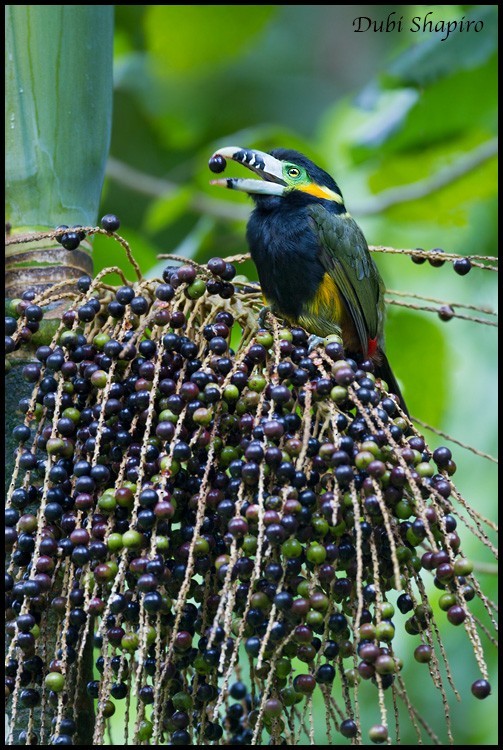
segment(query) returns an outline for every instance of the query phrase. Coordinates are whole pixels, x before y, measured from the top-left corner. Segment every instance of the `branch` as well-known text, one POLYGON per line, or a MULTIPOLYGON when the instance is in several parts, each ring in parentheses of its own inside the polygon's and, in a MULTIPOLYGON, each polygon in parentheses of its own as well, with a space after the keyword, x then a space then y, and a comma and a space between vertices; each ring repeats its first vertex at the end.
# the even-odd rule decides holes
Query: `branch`
POLYGON ((474 562, 474 571, 478 573, 484 573, 492 575, 498 575, 498 565, 492 563, 474 562))
POLYGON ((432 176, 414 183, 391 188, 381 193, 358 206, 352 206, 353 215, 363 216, 377 214, 393 206, 423 198, 436 192, 477 168, 485 162, 498 154, 498 139, 494 138, 485 142, 447 167, 441 170, 432 176))

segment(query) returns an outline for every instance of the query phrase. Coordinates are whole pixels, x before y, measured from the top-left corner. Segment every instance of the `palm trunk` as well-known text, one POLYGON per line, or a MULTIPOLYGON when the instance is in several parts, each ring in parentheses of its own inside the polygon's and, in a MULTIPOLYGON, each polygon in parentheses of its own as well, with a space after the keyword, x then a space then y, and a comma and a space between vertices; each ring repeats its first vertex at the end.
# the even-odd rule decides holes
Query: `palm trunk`
MULTIPOLYGON (((91 245, 84 241, 77 251, 68 252, 54 241, 29 240, 31 235, 53 229, 58 225, 90 225, 96 223, 111 131, 112 89, 113 6, 6 5, 6 303, 29 289, 39 293, 58 282, 74 280, 85 273, 92 274, 91 245)), ((31 393, 31 386, 23 381, 20 370, 41 343, 49 343, 64 306, 56 304, 44 318, 43 324, 27 346, 11 355, 9 372, 6 377, 6 486, 12 477, 15 444, 11 436, 13 426, 19 421, 15 413, 19 399, 31 393)), ((74 707, 78 726, 74 744, 91 744, 93 730, 93 706, 85 691, 86 682, 92 678, 92 648, 90 644, 82 671, 79 705, 74 707)), ((29 709, 17 708, 10 737, 18 745, 20 732, 29 726, 29 709)), ((32 729, 40 744, 44 718, 35 708, 32 729)), ((49 628, 44 637, 47 654, 54 648, 55 628, 49 628)), ((46 726, 44 742, 52 729, 46 726)), ((9 702, 7 720, 12 722, 9 702)))

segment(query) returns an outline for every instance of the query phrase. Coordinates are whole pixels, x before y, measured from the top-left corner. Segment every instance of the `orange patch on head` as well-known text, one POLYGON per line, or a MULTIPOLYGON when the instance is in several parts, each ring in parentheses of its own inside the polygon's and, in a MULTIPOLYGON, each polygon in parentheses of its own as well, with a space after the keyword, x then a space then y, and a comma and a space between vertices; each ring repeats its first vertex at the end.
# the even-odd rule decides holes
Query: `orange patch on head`
POLYGON ((337 193, 327 187, 314 184, 299 186, 297 189, 310 194, 316 197, 321 198, 327 200, 331 200, 341 204, 343 204, 342 197, 337 193))

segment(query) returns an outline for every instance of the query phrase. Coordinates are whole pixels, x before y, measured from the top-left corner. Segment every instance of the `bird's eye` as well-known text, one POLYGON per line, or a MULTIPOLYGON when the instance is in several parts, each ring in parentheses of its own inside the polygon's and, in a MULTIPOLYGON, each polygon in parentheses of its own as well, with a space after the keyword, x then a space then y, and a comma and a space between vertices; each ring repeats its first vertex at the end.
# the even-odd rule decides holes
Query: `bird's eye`
POLYGON ((299 177, 300 173, 300 171, 299 169, 295 167, 292 167, 288 169, 288 176, 292 178, 296 178, 299 177))

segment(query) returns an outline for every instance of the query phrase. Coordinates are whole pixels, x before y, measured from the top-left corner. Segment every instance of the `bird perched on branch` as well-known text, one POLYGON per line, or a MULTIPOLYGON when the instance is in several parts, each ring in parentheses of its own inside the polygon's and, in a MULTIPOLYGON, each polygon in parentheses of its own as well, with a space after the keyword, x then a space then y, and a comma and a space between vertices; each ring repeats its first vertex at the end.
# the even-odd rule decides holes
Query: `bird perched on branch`
POLYGON ((252 258, 257 268, 262 290, 267 303, 273 311, 291 323, 300 325, 317 339, 336 333, 341 335, 346 354, 372 359, 376 376, 386 381, 389 391, 397 395, 402 409, 408 414, 401 392, 384 351, 384 284, 369 251, 364 235, 345 207, 340 189, 332 177, 299 152, 280 148, 267 153, 256 150, 230 146, 219 149, 210 159, 209 166, 214 173, 223 172, 229 159, 242 164, 261 178, 221 178, 211 181, 216 185, 248 193, 256 204, 247 225, 247 238, 252 258))

